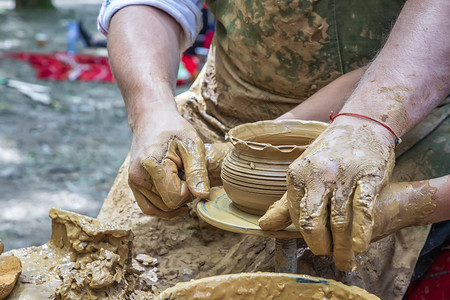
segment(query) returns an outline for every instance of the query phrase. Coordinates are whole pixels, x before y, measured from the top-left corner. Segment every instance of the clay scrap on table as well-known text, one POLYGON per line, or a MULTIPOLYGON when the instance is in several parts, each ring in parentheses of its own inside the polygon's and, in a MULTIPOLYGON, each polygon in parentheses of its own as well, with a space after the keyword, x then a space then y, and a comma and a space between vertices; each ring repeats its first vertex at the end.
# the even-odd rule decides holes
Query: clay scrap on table
POLYGON ((131 230, 101 222, 92 218, 52 208, 49 213, 52 220, 52 233, 50 241, 42 246, 19 249, 7 252, 8 255, 14 255, 22 259, 23 272, 15 289, 9 299, 71 299, 116 299, 128 298, 133 293, 137 276, 133 273, 131 252, 133 236, 131 230))
MULTIPOLYGON (((22 267, 21 262, 19 258, 15 256, 9 256, 1 255, 0 258, 0 299, 4 299, 10 294, 14 287, 22 271, 22 267)), ((3 249, 1 246, 0 253, 1 253, 3 249)), ((3 246, 3 244, 0 245, 3 246)))

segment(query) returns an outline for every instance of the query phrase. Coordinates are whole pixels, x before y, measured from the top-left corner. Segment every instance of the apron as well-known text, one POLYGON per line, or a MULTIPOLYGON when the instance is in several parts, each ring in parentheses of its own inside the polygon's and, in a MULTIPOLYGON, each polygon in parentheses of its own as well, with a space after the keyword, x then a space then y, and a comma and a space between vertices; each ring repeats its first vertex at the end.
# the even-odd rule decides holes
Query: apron
POLYGON ((389 32, 399 12, 403 1, 384 0, 370 1, 297 0, 285 1, 275 0, 259 1, 237 0, 233 1, 217 0, 208 0, 207 5, 216 18, 216 29, 212 49, 206 66, 207 76, 216 85, 212 96, 208 86, 202 86, 205 98, 206 112, 223 124, 226 131, 239 124, 275 118, 293 108, 333 80, 345 73, 362 66, 370 61, 380 48, 385 37, 389 32))

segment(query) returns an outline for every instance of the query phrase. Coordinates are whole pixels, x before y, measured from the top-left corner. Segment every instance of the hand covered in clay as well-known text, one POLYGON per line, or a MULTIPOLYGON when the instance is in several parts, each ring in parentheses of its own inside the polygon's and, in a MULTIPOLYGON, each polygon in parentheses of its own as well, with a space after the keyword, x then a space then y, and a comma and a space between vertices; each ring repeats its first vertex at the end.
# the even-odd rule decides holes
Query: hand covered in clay
POLYGON ((164 111, 158 114, 158 118, 154 118, 142 121, 134 130, 131 151, 131 157, 129 171, 129 185, 141 210, 146 214, 166 218, 173 217, 186 212, 187 208, 183 205, 192 200, 192 197, 206 198, 209 194, 210 186, 206 167, 205 148, 202 141, 193 127, 175 111, 164 111))
MULTIPOLYGON (((414 182, 406 182, 390 183, 382 189, 377 198, 374 208, 374 224, 372 232, 371 241, 373 242, 378 240, 405 227, 423 225, 449 219, 448 213, 437 214, 439 201, 442 203, 448 202, 448 197, 444 186, 446 185, 448 190, 450 183, 450 176, 448 175, 443 177, 434 179, 414 182)), ((289 207, 286 193, 281 199, 273 204, 259 221, 259 225, 265 230, 281 230, 290 225, 291 221, 289 213, 289 207)))
POLYGON ((369 120, 361 120, 342 116, 336 119, 289 168, 287 179, 287 194, 269 210, 260 222, 260 226, 265 229, 281 229, 285 227, 287 214, 302 234, 311 251, 317 255, 329 254, 333 251, 334 260, 339 269, 347 271, 354 269, 354 252, 364 252, 368 247, 371 240, 374 221, 374 209, 376 197, 382 188, 386 184, 394 166, 394 139, 385 128, 369 120), (277 226, 271 227, 272 219, 277 226))

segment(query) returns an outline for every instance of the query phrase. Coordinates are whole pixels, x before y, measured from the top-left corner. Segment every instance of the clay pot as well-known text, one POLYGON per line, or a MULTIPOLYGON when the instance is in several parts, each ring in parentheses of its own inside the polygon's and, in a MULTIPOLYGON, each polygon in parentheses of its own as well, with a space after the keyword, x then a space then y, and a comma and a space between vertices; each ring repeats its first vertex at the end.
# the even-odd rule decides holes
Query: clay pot
POLYGON ((277 273, 267 273, 259 272, 257 273, 245 273, 215 276, 191 281, 179 283, 172 287, 167 289, 157 296, 157 300, 170 299, 176 300, 189 299, 200 299, 217 300, 221 299, 238 300, 292 299, 304 300, 308 299, 349 299, 374 300, 379 298, 358 287, 352 286, 347 286, 342 283, 332 280, 305 275, 301 275, 277 273))
POLYGON ((233 144, 234 148, 225 158, 223 162, 221 176, 224 188, 229 197, 238 208, 248 213, 262 216, 273 202, 280 199, 286 190, 286 172, 290 164, 299 157, 312 141, 320 135, 327 126, 326 123, 311 121, 289 120, 279 120, 277 121, 262 121, 240 125, 230 130, 226 138, 233 144))

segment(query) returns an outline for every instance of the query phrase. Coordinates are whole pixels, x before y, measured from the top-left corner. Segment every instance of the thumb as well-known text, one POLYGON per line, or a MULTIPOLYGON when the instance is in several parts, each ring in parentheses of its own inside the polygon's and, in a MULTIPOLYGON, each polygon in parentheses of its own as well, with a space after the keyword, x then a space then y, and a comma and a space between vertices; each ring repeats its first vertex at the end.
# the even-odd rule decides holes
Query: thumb
POLYGON ((264 230, 282 230, 291 224, 291 222, 287 200, 287 193, 285 193, 282 198, 271 205, 267 211, 259 220, 259 226, 264 230))
POLYGON ((208 177, 207 166, 205 155, 205 150, 203 142, 198 136, 195 141, 190 141, 186 143, 182 141, 178 141, 177 148, 180 154, 183 164, 186 177, 186 182, 190 191, 195 197, 202 198, 208 198, 210 190, 210 185, 208 177))

